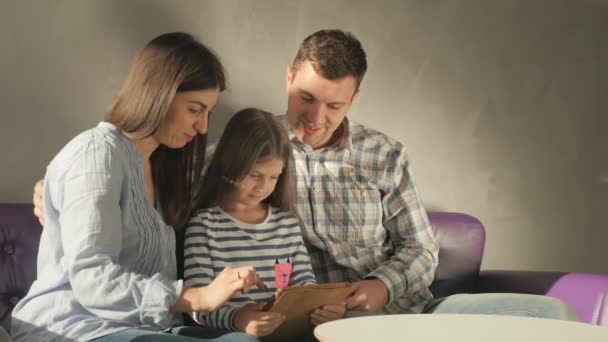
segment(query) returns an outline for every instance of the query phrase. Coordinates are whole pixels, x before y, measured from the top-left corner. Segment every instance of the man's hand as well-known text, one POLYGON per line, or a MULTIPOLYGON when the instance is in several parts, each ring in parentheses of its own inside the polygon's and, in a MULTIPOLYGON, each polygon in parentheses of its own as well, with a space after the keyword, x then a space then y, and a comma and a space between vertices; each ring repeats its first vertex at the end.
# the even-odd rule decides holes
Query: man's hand
POLYGON ((253 336, 260 337, 271 334, 278 326, 284 322, 285 318, 282 314, 273 312, 265 312, 261 311, 264 304, 260 303, 249 303, 238 309, 234 317, 233 322, 234 326, 239 330, 253 336))
POLYGON ((33 198, 34 209, 34 213, 37 217, 41 225, 44 225, 44 217, 43 194, 43 188, 44 182, 43 180, 39 180, 35 185, 34 189, 33 198))
POLYGON ((344 318, 345 312, 346 314, 346 309, 345 305, 329 305, 329 304, 313 311, 310 315, 310 321, 313 326, 318 325, 322 323, 344 318))
POLYGON ((355 290, 354 294, 347 298, 346 302, 348 310, 354 310, 370 312, 377 312, 381 310, 383 306, 387 304, 389 297, 388 289, 382 281, 378 279, 370 279, 368 280, 364 280, 357 282, 352 285, 355 290))

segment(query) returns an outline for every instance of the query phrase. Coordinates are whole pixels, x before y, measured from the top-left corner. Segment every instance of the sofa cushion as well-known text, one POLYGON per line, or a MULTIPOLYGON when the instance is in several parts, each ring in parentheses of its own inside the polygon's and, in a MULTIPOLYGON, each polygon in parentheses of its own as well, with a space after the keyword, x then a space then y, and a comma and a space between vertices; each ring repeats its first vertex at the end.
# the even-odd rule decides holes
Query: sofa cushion
POLYGON ((23 296, 25 296, 36 276, 36 261, 41 230, 41 226, 33 213, 33 206, 26 204, 0 204, 0 269, 2 273, 0 280, 0 325, 8 331, 10 327, 10 320, 12 309, 23 296))

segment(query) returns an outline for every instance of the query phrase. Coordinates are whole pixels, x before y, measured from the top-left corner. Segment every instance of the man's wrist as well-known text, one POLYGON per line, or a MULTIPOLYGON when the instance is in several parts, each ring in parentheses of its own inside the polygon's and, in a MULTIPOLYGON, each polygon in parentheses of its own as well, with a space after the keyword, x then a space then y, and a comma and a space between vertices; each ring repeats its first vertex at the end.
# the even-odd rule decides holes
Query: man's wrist
POLYGON ((373 280, 378 281, 380 285, 381 284, 384 289, 385 300, 384 305, 387 305, 391 300, 391 294, 389 289, 389 285, 381 278, 376 275, 370 275, 363 279, 368 280, 373 280))

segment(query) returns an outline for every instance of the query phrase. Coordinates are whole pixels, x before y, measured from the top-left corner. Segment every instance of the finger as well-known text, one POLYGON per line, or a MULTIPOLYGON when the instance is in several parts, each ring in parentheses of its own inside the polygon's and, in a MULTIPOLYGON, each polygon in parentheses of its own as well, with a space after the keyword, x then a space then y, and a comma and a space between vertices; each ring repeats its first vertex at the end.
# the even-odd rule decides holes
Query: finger
POLYGON ((260 290, 264 291, 268 291, 268 287, 265 284, 259 277, 256 272, 255 279, 255 284, 260 290))
POLYGON ((321 309, 324 311, 331 313, 337 316, 342 317, 344 314, 346 310, 344 305, 339 305, 327 304, 329 305, 324 305, 321 309))
POLYGON ((342 318, 343 314, 339 314, 334 312, 322 310, 323 309, 318 309, 313 311, 311 315, 320 321, 328 321, 335 320, 341 318, 342 318))
POLYGON ((320 325, 321 324, 327 322, 327 321, 312 314, 311 313, 310 319, 310 323, 314 326, 320 325))
POLYGON ((34 210, 34 214, 39 218, 41 218, 43 216, 41 210, 37 207, 35 207, 34 210))
POLYGON ((282 321, 284 316, 278 313, 272 312, 259 312, 259 314, 254 318, 258 321, 263 322, 269 322, 282 321))
POLYGON ((367 296, 364 292, 360 291, 356 291, 352 296, 347 298, 345 302, 346 302, 346 305, 349 310, 355 309, 359 309, 363 307, 367 304, 367 296))

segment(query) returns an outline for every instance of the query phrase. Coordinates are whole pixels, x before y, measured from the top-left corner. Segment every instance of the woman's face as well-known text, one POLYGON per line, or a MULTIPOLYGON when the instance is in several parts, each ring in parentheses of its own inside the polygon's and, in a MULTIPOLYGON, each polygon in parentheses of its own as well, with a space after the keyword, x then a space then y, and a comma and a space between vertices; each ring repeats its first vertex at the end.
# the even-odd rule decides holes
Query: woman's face
POLYGON ((158 143, 173 149, 182 148, 198 134, 206 134, 208 129, 208 121, 210 112, 215 108, 220 92, 219 88, 200 90, 176 93, 167 115, 154 134, 154 137, 158 143))

